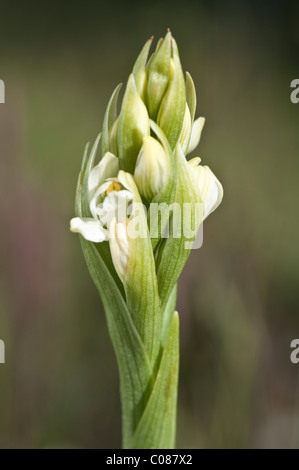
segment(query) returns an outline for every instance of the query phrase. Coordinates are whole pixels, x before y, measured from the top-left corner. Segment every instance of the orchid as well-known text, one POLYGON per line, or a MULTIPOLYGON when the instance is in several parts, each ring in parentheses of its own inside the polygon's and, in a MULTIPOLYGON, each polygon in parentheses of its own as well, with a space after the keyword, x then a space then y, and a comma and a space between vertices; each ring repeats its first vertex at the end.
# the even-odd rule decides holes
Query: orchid
POLYGON ((199 144, 205 121, 203 117, 195 119, 196 95, 193 81, 189 73, 184 77, 176 43, 169 30, 164 39, 160 39, 154 53, 148 58, 152 40, 148 40, 139 55, 128 79, 119 112, 117 106, 121 85, 115 88, 107 107, 102 129, 91 150, 86 146, 78 179, 75 208, 76 216, 71 219, 70 230, 79 234, 82 248, 89 271, 103 301, 109 331, 119 367, 122 410, 123 448, 173 448, 175 443, 179 350, 179 315, 175 310, 178 280, 186 263, 200 225, 221 203, 223 196, 223 186, 207 165, 202 166, 200 158, 186 158, 199 144), (178 208, 183 213, 175 217, 174 208, 178 208))

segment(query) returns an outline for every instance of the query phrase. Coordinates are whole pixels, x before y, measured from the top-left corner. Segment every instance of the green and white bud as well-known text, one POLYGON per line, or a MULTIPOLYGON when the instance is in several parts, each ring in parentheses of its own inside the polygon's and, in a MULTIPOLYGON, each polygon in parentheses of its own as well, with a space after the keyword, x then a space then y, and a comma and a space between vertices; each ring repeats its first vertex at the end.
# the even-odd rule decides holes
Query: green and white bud
POLYGON ((170 177, 171 171, 170 161, 163 147, 157 140, 150 136, 143 137, 143 145, 138 156, 134 176, 138 189, 141 195, 150 201, 165 187, 170 177))
POLYGON ((158 48, 150 60, 148 71, 148 79, 146 101, 150 118, 156 120, 159 108, 163 97, 167 89, 169 83, 170 75, 171 46, 172 37, 170 32, 168 32, 158 48))
POLYGON ((127 86, 123 100, 121 111, 118 124, 117 140, 118 154, 120 164, 120 168, 133 174, 137 157, 143 142, 143 138, 145 135, 149 135, 150 131, 149 119, 146 107, 139 95, 136 86, 133 74, 131 74, 128 81, 127 86))
POLYGON ((223 188, 221 184, 217 178, 208 166, 203 166, 199 164, 201 159, 196 158, 187 163, 191 166, 196 188, 199 193, 200 198, 204 205, 204 216, 203 220, 205 220, 208 216, 211 213, 219 206, 222 200, 223 196, 223 188))
POLYGON ((172 149, 174 149, 180 136, 182 129, 186 105, 186 90, 184 77, 181 65, 177 46, 175 41, 172 37, 172 48, 173 56, 170 62, 170 75, 169 84, 160 106, 157 118, 157 122, 165 134, 172 149))

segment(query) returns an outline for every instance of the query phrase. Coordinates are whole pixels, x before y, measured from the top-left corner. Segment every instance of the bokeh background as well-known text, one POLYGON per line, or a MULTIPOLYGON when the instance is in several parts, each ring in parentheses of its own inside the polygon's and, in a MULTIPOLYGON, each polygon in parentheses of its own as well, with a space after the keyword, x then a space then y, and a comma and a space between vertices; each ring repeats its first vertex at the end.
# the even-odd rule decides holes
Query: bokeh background
POLYGON ((179 45, 183 66, 194 78, 198 96, 198 115, 206 116, 207 122, 197 154, 214 170, 224 186, 225 195, 222 205, 205 223, 203 248, 193 251, 180 281, 178 306, 181 320, 181 355, 177 444, 179 448, 228 448, 299 447, 299 366, 290 362, 290 341, 299 337, 299 222, 298 218, 299 136, 299 106, 290 102, 290 82, 299 75, 298 1, 162 1, 83 1, 19 2, 0 0, 0 77, 6 83, 6 104, 0 105, 0 212, 1 216, 0 247, 0 337, 6 344, 6 365, 0 365, 0 448, 84 447, 113 448, 121 446, 117 365, 108 335, 101 303, 87 271, 77 237, 69 232, 69 220, 73 215, 75 185, 85 142, 94 140, 101 126, 106 105, 116 83, 125 82, 137 55, 147 38, 153 34, 157 40, 170 27, 179 45))

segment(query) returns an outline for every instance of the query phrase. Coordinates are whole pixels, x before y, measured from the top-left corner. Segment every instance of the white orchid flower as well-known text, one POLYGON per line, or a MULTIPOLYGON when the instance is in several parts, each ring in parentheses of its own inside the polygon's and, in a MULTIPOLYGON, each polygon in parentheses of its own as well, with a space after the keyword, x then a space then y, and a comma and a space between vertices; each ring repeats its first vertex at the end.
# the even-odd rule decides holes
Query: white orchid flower
POLYGON ((70 230, 81 234, 86 240, 98 243, 105 241, 109 239, 109 230, 111 222, 115 217, 119 221, 125 219, 128 213, 128 206, 133 197, 130 191, 124 189, 116 177, 111 178, 111 174, 114 176, 118 171, 118 159, 108 151, 98 165, 93 168, 90 173, 88 179, 88 185, 90 202, 89 205, 92 218, 84 218, 76 217, 71 220, 70 225, 70 230))
POLYGON ((85 149, 77 186, 75 204, 76 218, 71 220, 71 231, 81 233, 81 245, 90 274, 101 296, 120 372, 123 427, 123 449, 174 449, 175 443, 177 389, 179 365, 179 317, 175 310, 178 280, 193 248, 201 247, 200 223, 221 203, 223 195, 222 186, 209 167, 200 165, 200 158, 195 158, 188 162, 185 156, 196 148, 200 140, 205 121, 202 116, 195 120, 197 100, 194 83, 188 72, 185 79, 176 42, 169 29, 164 38, 159 40, 155 52, 148 57, 152 39, 148 40, 138 56, 129 78, 120 107, 118 101, 121 84, 116 87, 107 105, 102 128, 90 152, 85 149), (102 160, 92 169, 94 158, 99 150, 100 140, 102 160), (96 247, 90 242, 99 243, 96 247))
POLYGON ((113 154, 111 152, 107 152, 100 161, 99 164, 94 167, 90 172, 88 180, 89 197, 91 198, 94 193, 99 186, 104 183, 106 179, 116 176, 119 170, 119 162, 117 157, 113 154))
POLYGON ((223 188, 221 184, 217 178, 208 166, 204 166, 200 165, 201 159, 197 157, 188 162, 191 167, 196 186, 197 187, 202 201, 204 205, 204 216, 203 220, 205 220, 208 216, 211 213, 219 206, 222 200, 223 196, 223 188))

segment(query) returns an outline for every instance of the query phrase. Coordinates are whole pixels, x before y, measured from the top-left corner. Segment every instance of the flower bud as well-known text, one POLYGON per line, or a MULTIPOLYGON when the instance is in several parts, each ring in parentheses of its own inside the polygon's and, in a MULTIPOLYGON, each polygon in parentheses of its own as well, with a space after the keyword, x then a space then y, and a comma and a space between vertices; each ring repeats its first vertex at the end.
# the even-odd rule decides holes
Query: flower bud
POLYGON ((208 166, 196 165, 196 159, 192 159, 190 165, 192 169, 193 174, 196 186, 199 192, 201 200, 204 204, 204 219, 219 206, 222 200, 223 196, 223 189, 221 184, 213 173, 208 166))
POLYGON ((163 97, 167 89, 169 81, 170 75, 171 44, 171 33, 168 32, 158 48, 151 58, 150 61, 148 71, 148 79, 146 100, 150 118, 156 121, 157 114, 163 97))
POLYGON ((118 153, 120 164, 120 168, 133 174, 137 157, 143 142, 143 136, 149 135, 150 131, 149 120, 147 110, 137 91, 134 76, 131 74, 128 81, 126 91, 124 96, 120 115, 118 125, 117 139, 118 153))
POLYGON ((117 222, 115 218, 110 222, 109 235, 109 241, 111 254, 114 266, 122 282, 124 282, 127 269, 128 265, 129 255, 129 239, 127 229, 127 222, 117 222))
POLYGON ((171 172, 170 161, 163 147, 157 140, 150 136, 143 137, 143 145, 138 156, 134 176, 138 188, 141 195, 150 201, 166 186, 171 172))
POLYGON ((170 75, 169 84, 160 106, 157 118, 157 124, 161 127, 167 138, 172 149, 174 149, 181 133, 184 117, 186 105, 186 95, 185 82, 177 47, 175 40, 172 37, 172 45, 173 57, 170 62, 170 75))

